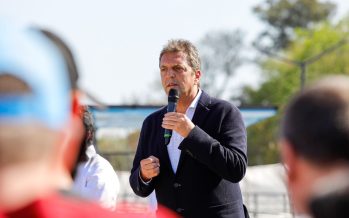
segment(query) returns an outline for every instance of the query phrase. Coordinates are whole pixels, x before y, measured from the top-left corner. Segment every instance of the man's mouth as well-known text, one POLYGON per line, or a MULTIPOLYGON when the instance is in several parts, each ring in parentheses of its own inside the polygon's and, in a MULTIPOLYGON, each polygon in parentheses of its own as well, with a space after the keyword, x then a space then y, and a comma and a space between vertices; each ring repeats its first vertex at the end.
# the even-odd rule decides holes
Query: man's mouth
POLYGON ((179 86, 175 83, 171 83, 167 84, 167 87, 175 87, 179 86))

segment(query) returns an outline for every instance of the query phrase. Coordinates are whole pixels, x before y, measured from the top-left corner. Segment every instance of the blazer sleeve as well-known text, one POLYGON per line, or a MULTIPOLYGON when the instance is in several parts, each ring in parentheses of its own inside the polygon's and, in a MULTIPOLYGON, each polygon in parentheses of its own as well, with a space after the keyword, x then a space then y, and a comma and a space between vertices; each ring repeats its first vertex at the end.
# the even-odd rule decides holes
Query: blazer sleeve
POLYGON ((140 178, 140 161, 145 158, 144 155, 143 149, 145 149, 147 139, 146 136, 146 130, 152 128, 148 125, 147 118, 143 123, 141 131, 138 145, 136 153, 134 158, 133 165, 129 179, 129 182, 131 187, 136 195, 143 197, 147 197, 154 189, 154 179, 147 184, 143 183, 140 178))
POLYGON ((221 119, 219 128, 215 136, 211 136, 198 126, 196 126, 182 142, 178 148, 190 155, 193 158, 205 165, 211 170, 222 177, 222 178, 235 183, 239 182, 245 175, 247 164, 247 142, 246 131, 240 111, 236 107, 232 106, 228 110, 226 106, 219 114, 222 114, 222 118, 216 119, 211 119, 216 122, 221 119), (221 139, 219 140, 215 139, 214 137, 221 139))

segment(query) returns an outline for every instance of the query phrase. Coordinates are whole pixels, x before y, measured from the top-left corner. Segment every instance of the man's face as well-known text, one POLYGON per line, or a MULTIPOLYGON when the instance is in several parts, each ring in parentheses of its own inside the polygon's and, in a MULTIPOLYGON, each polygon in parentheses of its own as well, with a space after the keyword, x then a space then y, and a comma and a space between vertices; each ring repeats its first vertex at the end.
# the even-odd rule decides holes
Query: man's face
POLYGON ((181 52, 168 52, 163 54, 160 61, 160 73, 161 77, 162 85, 167 95, 169 92, 169 90, 173 88, 178 90, 181 96, 183 95, 186 96, 192 95, 194 92, 194 96, 195 96, 197 89, 198 82, 201 75, 200 71, 195 71, 191 68, 187 62, 186 55, 181 52))

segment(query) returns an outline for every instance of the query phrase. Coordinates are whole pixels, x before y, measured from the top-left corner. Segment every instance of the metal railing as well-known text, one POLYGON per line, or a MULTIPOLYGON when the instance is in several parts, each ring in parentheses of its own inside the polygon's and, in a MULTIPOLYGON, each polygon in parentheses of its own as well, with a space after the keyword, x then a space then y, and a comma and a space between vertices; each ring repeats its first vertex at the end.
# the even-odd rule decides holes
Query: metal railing
POLYGON ((289 218, 294 217, 292 211, 288 195, 287 193, 267 192, 243 192, 243 198, 244 202, 247 207, 250 214, 251 218, 274 217, 285 218, 289 218))
MULTIPOLYGON (((289 201, 287 193, 275 193, 247 192, 243 192, 243 199, 246 206, 249 212, 250 218, 293 218, 292 210, 289 201)), ((143 198, 135 195, 130 187, 128 182, 129 172, 118 172, 121 189, 118 198, 118 202, 125 202, 135 204, 142 204, 151 208, 151 200, 148 198, 143 198)))

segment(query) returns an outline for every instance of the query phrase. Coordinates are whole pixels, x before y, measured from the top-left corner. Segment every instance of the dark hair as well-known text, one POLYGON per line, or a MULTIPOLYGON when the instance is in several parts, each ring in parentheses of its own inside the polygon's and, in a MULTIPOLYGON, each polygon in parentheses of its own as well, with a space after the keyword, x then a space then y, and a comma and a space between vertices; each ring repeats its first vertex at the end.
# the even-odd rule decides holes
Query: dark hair
POLYGON ((287 107, 282 125, 282 137, 288 140, 296 153, 313 162, 320 164, 326 164, 342 160, 349 161, 349 77, 334 77, 323 80, 299 94, 295 97, 287 107))
POLYGON ((83 139, 81 142, 80 148, 78 156, 78 163, 81 162, 87 161, 88 159, 86 152, 88 146, 93 144, 94 142, 94 135, 95 133, 94 122, 92 114, 89 110, 88 106, 80 106, 80 117, 84 127, 84 134, 83 139))
POLYGON ((85 143, 88 145, 92 145, 94 142, 94 137, 95 129, 93 116, 91 112, 89 111, 89 107, 87 106, 80 106, 80 115, 83 122, 85 132, 86 132, 85 143))
POLYGON ((95 132, 94 121, 92 113, 89 111, 89 107, 87 106, 82 105, 79 109, 80 109, 80 117, 84 127, 84 131, 83 138, 81 141, 79 148, 78 156, 74 167, 72 170, 71 174, 73 179, 75 178, 78 165, 82 162, 88 161, 88 157, 86 153, 86 151, 89 145, 93 145, 93 144, 95 140, 95 132))
POLYGON ((74 57, 71 51, 65 42, 57 35, 52 32, 45 29, 40 29, 38 30, 42 33, 52 41, 57 47, 62 54, 63 57, 65 62, 68 69, 71 87, 72 91, 78 89, 78 84, 77 84, 79 76, 78 71, 74 57))

